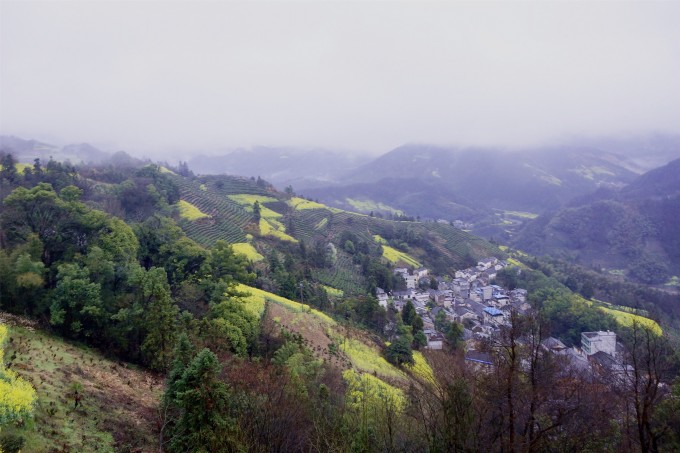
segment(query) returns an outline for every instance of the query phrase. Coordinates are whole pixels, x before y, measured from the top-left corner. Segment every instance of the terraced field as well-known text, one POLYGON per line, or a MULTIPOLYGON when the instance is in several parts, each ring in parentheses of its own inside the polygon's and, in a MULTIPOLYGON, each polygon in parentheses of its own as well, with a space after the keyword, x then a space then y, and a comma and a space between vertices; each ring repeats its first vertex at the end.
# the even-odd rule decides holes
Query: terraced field
POLYGON ((480 257, 487 256, 497 256, 499 257, 504 255, 502 251, 492 244, 480 238, 459 229, 446 225, 438 223, 426 223, 427 230, 434 232, 443 239, 443 245, 452 257, 457 257, 462 258, 469 254, 480 257))
POLYGON ((180 219, 179 223, 189 237, 206 246, 212 246, 216 241, 221 239, 231 243, 246 242, 246 228, 252 219, 252 215, 245 210, 237 203, 227 197, 213 191, 200 189, 202 183, 182 178, 176 179, 180 185, 181 199, 192 205, 207 216, 196 220, 180 219))
POLYGON ((248 260, 254 262, 258 262, 264 260, 264 256, 259 253, 251 243, 233 243, 232 246, 234 252, 238 254, 244 255, 248 260))
POLYGON ((376 243, 381 244, 383 251, 383 258, 395 265, 400 264, 404 264, 416 268, 420 267, 421 263, 407 253, 398 250, 394 248, 389 246, 385 240, 379 235, 373 235, 374 239, 376 243))
POLYGON ((338 263, 331 269, 315 270, 315 276, 322 283, 350 294, 365 286, 365 282, 348 255, 341 253, 339 239, 345 231, 349 231, 373 247, 378 247, 374 240, 375 234, 386 238, 395 237, 395 232, 409 230, 411 234, 425 239, 430 245, 429 253, 415 245, 407 255, 385 244, 383 250, 386 259, 394 264, 401 262, 417 267, 422 264, 427 266, 431 252, 440 253, 453 267, 461 265, 470 257, 479 258, 490 255, 503 256, 503 252, 488 242, 448 225, 432 223, 392 221, 327 207, 322 204, 296 197, 288 199, 282 195, 266 187, 258 186, 255 181, 243 178, 220 176, 201 177, 190 180, 176 176, 181 189, 181 198, 191 210, 185 210, 185 218, 179 220, 181 226, 191 238, 204 245, 211 246, 220 238, 230 243, 247 243, 246 235, 258 233, 285 241, 296 242, 300 240, 310 244, 316 241, 334 242, 339 251, 338 263), (253 205, 256 200, 260 205, 260 225, 253 224, 253 205))
POLYGON ((194 205, 190 203, 185 200, 180 200, 178 203, 179 214, 181 218, 191 221, 198 220, 204 218, 209 218, 210 216, 204 213, 198 208, 194 205))
POLYGON ((338 249, 338 257, 335 265, 331 268, 318 269, 312 271, 313 278, 324 285, 340 290, 346 295, 364 293, 366 286, 366 281, 358 268, 353 262, 351 257, 338 249))

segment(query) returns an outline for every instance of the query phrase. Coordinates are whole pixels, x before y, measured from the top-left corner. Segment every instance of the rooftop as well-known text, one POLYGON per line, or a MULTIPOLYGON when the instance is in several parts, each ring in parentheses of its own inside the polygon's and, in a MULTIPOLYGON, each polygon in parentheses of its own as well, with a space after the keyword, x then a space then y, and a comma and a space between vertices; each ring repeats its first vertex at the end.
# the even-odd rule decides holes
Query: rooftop
POLYGON ((484 309, 484 313, 485 312, 492 316, 502 316, 503 314, 504 313, 500 310, 496 308, 492 307, 487 307, 485 308, 484 309))

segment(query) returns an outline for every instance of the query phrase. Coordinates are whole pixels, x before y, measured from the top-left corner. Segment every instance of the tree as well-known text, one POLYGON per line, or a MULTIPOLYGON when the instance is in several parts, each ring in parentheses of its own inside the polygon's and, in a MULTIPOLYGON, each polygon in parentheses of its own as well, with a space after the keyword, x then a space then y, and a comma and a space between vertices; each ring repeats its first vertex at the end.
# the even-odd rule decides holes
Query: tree
POLYGON ((104 319, 104 311, 102 307, 100 295, 101 285, 90 281, 88 270, 75 264, 66 263, 58 266, 57 284, 53 294, 53 300, 50 310, 50 321, 53 325, 62 327, 65 334, 75 337, 91 337, 98 332, 104 319))
POLYGON ((173 435, 170 444, 170 451, 177 452, 225 452, 234 450, 237 445, 235 437, 236 429, 234 421, 228 416, 229 402, 229 389, 220 379, 221 367, 215 355, 208 349, 203 349, 193 359, 177 382, 174 401, 180 412, 179 418, 172 431, 173 435))
POLYGON ((411 323, 412 328, 412 332, 415 334, 419 332, 422 332, 424 328, 424 323, 422 318, 418 315, 416 315, 413 320, 412 325, 411 323))
POLYGON ((426 336, 423 332, 422 330, 417 332, 413 335, 413 348, 417 350, 423 347, 427 346, 428 340, 426 336))
POLYGON ((155 370, 166 371, 172 357, 171 352, 176 343, 177 335, 177 317, 179 310, 170 297, 170 291, 165 272, 162 268, 154 268, 148 271, 138 268, 130 278, 138 289, 138 296, 140 300, 140 305, 143 309, 143 324, 147 333, 142 344, 141 349, 146 362, 155 370))
POLYGON ((83 191, 74 185, 70 185, 63 188, 60 192, 60 198, 67 202, 74 202, 79 201, 83 193, 83 191))
POLYGON ((248 284, 252 282, 255 278, 254 274, 247 272, 247 262, 244 256, 234 253, 232 246, 224 240, 218 240, 211 251, 209 263, 211 264, 213 278, 218 279, 222 279, 228 283, 239 282, 248 284))
POLYGON ((0 157, 0 180, 7 180, 11 184, 15 182, 18 177, 18 173, 16 167, 16 161, 11 153, 7 153, 0 157))
POLYGON ((583 284, 580 291, 582 296, 587 299, 591 299, 593 297, 594 293, 594 289, 592 284, 589 280, 583 283, 583 284))
POLYGON ((656 411, 664 396, 665 383, 671 375, 671 363, 669 359, 672 354, 672 349, 665 337, 656 333, 648 326, 634 320, 629 330, 624 334, 623 339, 627 347, 625 362, 630 366, 625 368, 623 378, 620 382, 623 388, 621 393, 627 406, 632 408, 634 419, 633 425, 634 431, 633 437, 642 453, 659 451, 659 443, 664 431, 653 423, 656 411))
POLYGON ((415 363, 411 345, 411 336, 407 335, 401 335, 385 349, 385 357, 389 362, 399 366, 406 364, 412 365, 415 363))
POLYGON ((259 225, 261 218, 261 208, 259 203, 260 202, 256 200, 253 204, 253 222, 257 225, 259 225))
POLYGON ((463 343, 463 338, 464 328, 462 324, 455 322, 451 322, 446 332, 446 337, 452 349, 458 349, 463 343))
POLYGON ((414 320, 417 315, 414 307, 411 301, 409 299, 404 306, 401 313, 402 319, 405 325, 412 325, 414 320))

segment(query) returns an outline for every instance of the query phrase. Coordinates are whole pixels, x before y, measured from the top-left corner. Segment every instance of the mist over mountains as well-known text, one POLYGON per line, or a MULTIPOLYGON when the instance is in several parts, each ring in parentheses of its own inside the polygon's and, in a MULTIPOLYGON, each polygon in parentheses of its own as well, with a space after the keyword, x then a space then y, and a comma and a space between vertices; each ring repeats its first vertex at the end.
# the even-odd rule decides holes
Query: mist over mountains
POLYGON ((87 143, 71 144, 61 147, 31 139, 25 139, 13 136, 4 135, 0 135, 0 150, 11 152, 17 161, 25 163, 33 163, 34 159, 39 159, 44 163, 51 159, 62 161, 69 161, 74 164, 83 163, 100 163, 112 157, 112 153, 103 151, 87 143))
POLYGON ((664 166, 645 173, 623 188, 615 190, 601 190, 593 194, 575 199, 564 208, 543 215, 526 225, 513 240, 514 245, 532 254, 553 256, 616 274, 624 274, 644 283, 657 284, 665 282, 680 271, 680 224, 677 220, 680 216, 680 158, 664 166))
MULTIPOLYGON (((514 245, 533 254, 558 256, 592 267, 625 273, 645 283, 659 283, 680 271, 680 231, 675 220, 680 214, 680 136, 657 134, 633 138, 575 139, 561 145, 515 150, 486 147, 447 147, 422 144, 403 145, 378 157, 320 149, 259 147, 235 150, 222 155, 182 156, 195 174, 226 174, 262 178, 280 189, 290 186, 299 194, 337 208, 384 217, 407 216, 424 220, 461 221, 463 226, 478 235, 514 245)), ((0 148, 13 153, 18 161, 30 164, 35 158, 87 163, 140 161, 122 152, 111 154, 87 144, 75 144, 59 147, 37 141, 0 135, 0 148)))

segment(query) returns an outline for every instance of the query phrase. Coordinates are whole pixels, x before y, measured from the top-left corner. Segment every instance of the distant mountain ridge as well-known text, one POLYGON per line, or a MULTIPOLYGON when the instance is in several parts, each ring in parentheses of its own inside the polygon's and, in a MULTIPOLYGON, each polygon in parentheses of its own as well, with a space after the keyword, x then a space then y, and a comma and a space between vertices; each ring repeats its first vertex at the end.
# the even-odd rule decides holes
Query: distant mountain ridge
POLYGON ((673 275, 680 275, 680 209, 680 158, 661 167, 645 173, 625 187, 617 190, 603 191, 576 200, 567 207, 542 216, 527 224, 514 240, 514 245, 533 254, 566 257, 578 263, 625 274, 644 283, 663 283, 673 275))
POLYGON ((13 136, 0 136, 0 151, 10 152, 17 161, 25 163, 32 163, 34 159, 39 158, 42 162, 46 162, 51 158, 58 161, 69 161, 74 164, 82 162, 87 163, 100 163, 110 158, 111 154, 103 151, 87 143, 75 144, 71 144, 61 147, 40 142, 35 140, 28 140, 13 136))
POLYGON ((333 184, 337 182, 339 176, 356 168, 369 161, 371 157, 356 153, 346 153, 338 151, 330 151, 322 149, 311 149, 307 150, 292 148, 256 147, 251 149, 240 149, 214 156, 202 155, 191 158, 188 162, 191 169, 198 174, 227 174, 249 176, 260 176, 276 186, 281 188, 290 185, 297 189, 333 184))
POLYGON ((507 237, 509 225, 548 211, 554 211, 576 197, 589 195, 597 190, 617 190, 633 182, 641 172, 649 170, 658 162, 665 163, 680 156, 680 137, 657 135, 627 140, 590 140, 557 146, 519 150, 474 147, 462 148, 427 145, 407 145, 397 148, 358 168, 344 174, 334 184, 306 189, 304 194, 330 205, 346 209, 350 206, 364 205, 366 213, 374 206, 386 205, 392 210, 428 219, 461 220, 474 222, 474 232, 486 236, 507 237))

